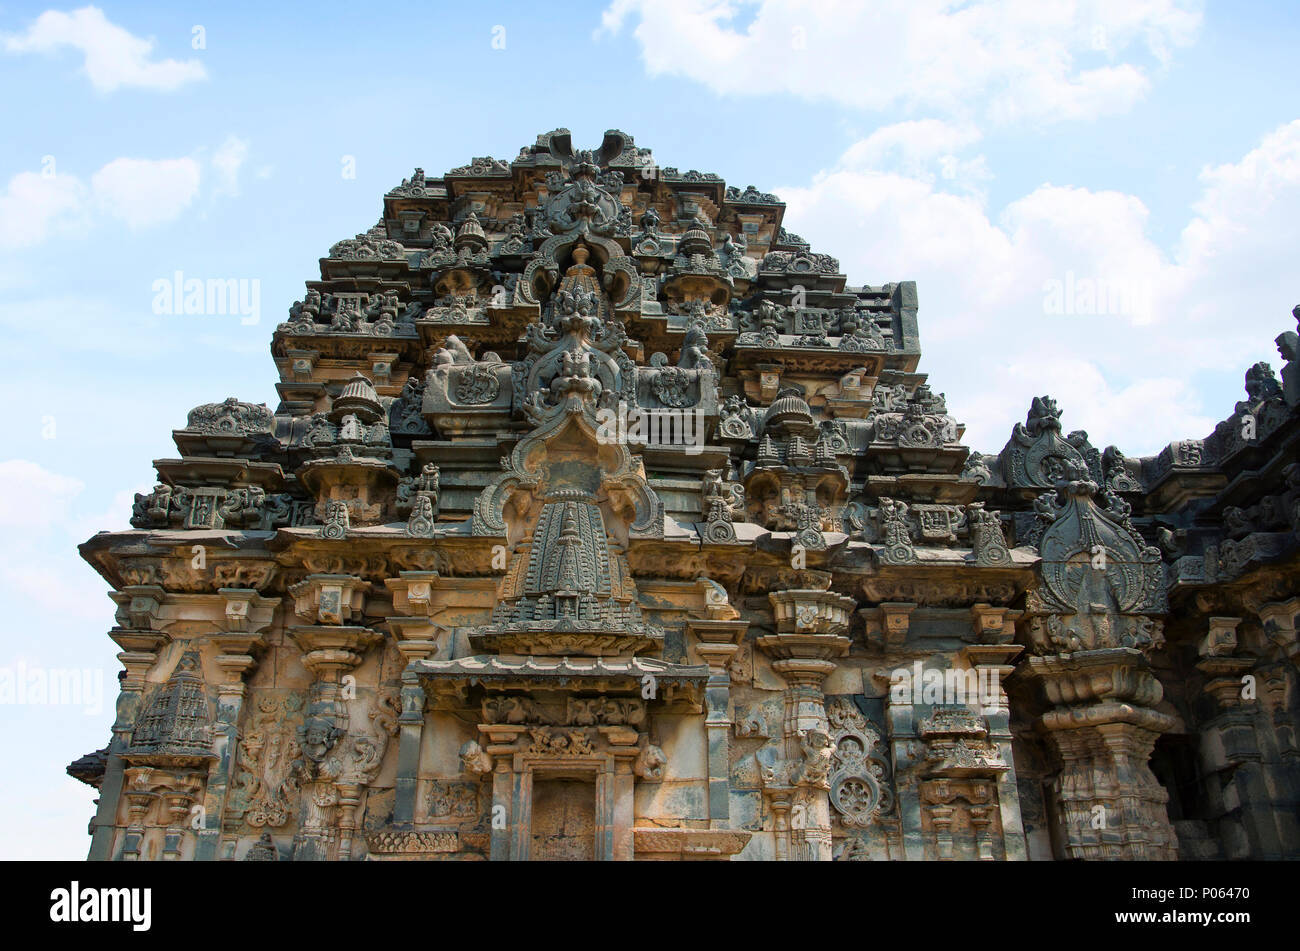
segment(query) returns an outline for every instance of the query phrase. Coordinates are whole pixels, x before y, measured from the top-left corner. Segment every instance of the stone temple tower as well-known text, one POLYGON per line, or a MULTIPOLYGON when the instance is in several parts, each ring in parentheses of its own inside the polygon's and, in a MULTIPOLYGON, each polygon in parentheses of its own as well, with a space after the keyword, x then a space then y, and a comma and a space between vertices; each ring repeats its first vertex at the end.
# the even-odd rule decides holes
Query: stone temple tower
POLYGON ((483 157, 434 179, 419 169, 386 194, 376 226, 332 246, 270 343, 279 378, 276 408, 228 399, 191 409, 151 494, 137 496, 131 523, 94 536, 80 552, 113 587, 113 638, 124 668, 111 738, 68 770, 98 790, 89 854, 97 860, 968 860, 1300 858, 1297 634, 1300 594, 1300 373, 1295 332, 1280 335, 1281 381, 1264 362, 1246 372, 1246 397, 1213 433, 1138 459, 1063 429, 1061 407, 1039 396, 998 453, 971 451, 958 421, 921 372, 915 284, 849 285, 836 260, 789 231, 775 195, 660 164, 621 131, 586 152, 556 129, 507 162, 483 157))

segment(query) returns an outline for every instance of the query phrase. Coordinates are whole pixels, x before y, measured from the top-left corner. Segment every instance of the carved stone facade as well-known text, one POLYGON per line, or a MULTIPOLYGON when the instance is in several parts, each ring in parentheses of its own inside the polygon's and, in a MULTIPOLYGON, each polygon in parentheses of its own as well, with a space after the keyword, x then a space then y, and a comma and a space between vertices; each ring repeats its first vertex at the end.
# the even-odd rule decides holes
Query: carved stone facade
POLYGON ((137 497, 130 529, 97 534, 80 552, 113 586, 123 674, 111 740, 68 770, 100 791, 89 856, 101 860, 696 859, 865 860, 1300 858, 1297 635, 1300 601, 1300 403, 1295 332, 1280 335, 1281 381, 1262 363, 1246 373, 1247 397, 1213 433, 1137 459, 1062 430, 1060 407, 1040 396, 997 456, 963 446, 963 428, 920 372, 915 285, 850 286, 834 260, 785 229, 781 201, 710 174, 661 167, 620 131, 584 152, 557 129, 508 162, 484 157, 435 179, 418 170, 386 195, 376 227, 333 246, 272 340, 281 403, 274 409, 229 399, 193 409, 150 494, 137 497))

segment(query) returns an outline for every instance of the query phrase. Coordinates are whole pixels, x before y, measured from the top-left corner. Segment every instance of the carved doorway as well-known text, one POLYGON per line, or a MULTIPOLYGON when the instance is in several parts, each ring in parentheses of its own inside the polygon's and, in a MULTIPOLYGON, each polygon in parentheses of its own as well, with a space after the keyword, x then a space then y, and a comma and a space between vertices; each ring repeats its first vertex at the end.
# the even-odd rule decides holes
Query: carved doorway
POLYGON ((596 859, 596 785, 591 778, 562 777, 548 778, 536 777, 533 782, 530 855, 533 860, 558 861, 592 861, 596 859))

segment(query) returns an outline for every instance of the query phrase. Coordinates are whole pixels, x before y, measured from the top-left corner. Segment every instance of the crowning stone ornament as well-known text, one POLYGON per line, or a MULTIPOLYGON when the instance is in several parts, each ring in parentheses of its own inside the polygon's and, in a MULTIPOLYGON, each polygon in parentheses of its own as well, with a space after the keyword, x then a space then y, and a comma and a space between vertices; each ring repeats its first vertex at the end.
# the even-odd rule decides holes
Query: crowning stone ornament
POLYGON ((1083 464, 1083 459, 1077 449, 1061 436, 1060 410, 1050 396, 1034 397, 1025 424, 1017 424, 1012 436, 1001 456, 1004 479, 1008 485, 1041 488, 1053 488, 1057 480, 1065 475, 1067 466, 1072 463, 1083 464))
POLYGON ((851 285, 835 259, 788 230, 778 197, 704 172, 666 167, 618 130, 585 151, 557 128, 506 160, 480 156, 438 178, 418 169, 385 195, 377 225, 334 245, 272 339, 280 402, 273 408, 230 398, 194 408, 173 435, 179 457, 157 460, 157 487, 135 497, 128 529, 97 534, 80 551, 113 588, 113 638, 124 668, 111 740, 68 770, 99 790, 89 855, 104 860, 776 859, 790 860, 1294 858, 1300 605, 1300 416, 1294 330, 1279 335, 1280 376, 1262 362, 1246 371, 1244 398, 1215 430, 1138 459, 1061 426, 1062 409, 1041 395, 998 455, 970 451, 944 396, 921 374, 915 284, 851 285))

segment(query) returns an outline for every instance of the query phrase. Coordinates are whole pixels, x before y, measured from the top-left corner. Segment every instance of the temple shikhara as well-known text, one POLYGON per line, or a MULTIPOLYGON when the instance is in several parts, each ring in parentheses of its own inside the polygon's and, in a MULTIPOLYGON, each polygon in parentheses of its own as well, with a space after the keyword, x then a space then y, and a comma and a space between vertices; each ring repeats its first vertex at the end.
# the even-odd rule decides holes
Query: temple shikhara
POLYGON ((97 534, 79 550, 113 588, 121 690, 108 745, 73 762, 68 772, 99 790, 88 855, 95 860, 970 860, 1300 858, 1300 644, 1300 372, 1295 331, 1280 334, 1281 378, 1264 362, 1245 371, 1245 397, 1215 430, 1138 459, 1068 429, 1070 408, 1038 396, 1001 446, 969 447, 944 395, 921 374, 916 284, 850 285, 837 260, 789 231, 777 196, 664 165, 617 130, 588 152, 557 129, 507 161, 484 157, 434 178, 419 169, 385 195, 377 225, 332 246, 272 339, 278 406, 228 399, 192 408, 150 494, 137 496, 130 525, 97 534))

